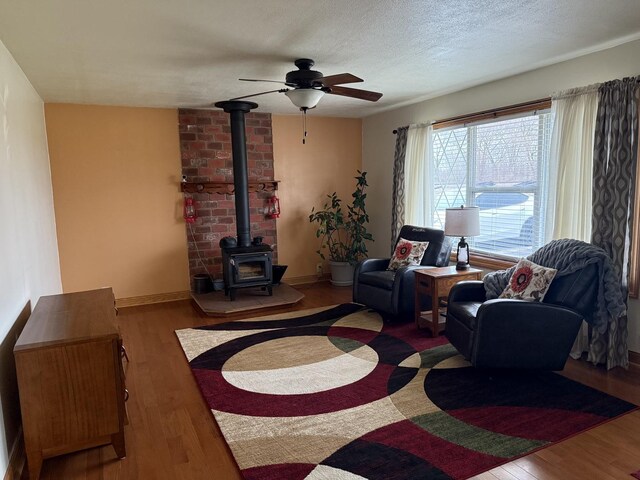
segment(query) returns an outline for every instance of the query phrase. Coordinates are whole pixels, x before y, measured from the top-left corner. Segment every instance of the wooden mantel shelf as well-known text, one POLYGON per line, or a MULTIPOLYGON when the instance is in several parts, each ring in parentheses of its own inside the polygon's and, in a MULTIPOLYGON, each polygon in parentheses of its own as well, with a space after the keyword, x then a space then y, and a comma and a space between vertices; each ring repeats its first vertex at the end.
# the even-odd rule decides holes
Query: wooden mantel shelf
MULTIPOLYGON (((181 191, 187 193, 234 194, 234 182, 181 182, 181 191)), ((277 190, 279 181, 275 180, 250 180, 248 185, 250 193, 263 191, 268 192, 277 190)))

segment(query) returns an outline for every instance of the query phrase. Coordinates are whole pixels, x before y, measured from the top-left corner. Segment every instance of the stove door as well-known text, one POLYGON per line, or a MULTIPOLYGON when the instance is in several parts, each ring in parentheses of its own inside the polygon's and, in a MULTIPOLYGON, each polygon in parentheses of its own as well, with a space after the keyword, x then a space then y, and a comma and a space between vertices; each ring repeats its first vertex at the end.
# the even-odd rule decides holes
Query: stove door
POLYGON ((272 266, 271 253, 253 253, 249 254, 243 254, 233 255, 229 261, 231 267, 232 285, 240 285, 263 284, 271 283, 272 278, 272 266))

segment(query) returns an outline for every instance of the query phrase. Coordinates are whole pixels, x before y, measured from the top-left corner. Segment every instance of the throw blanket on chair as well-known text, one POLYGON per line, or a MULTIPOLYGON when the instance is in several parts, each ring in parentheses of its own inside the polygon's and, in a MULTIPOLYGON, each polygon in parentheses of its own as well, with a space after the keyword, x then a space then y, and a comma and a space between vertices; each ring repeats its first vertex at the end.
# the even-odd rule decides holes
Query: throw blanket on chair
MULTIPOLYGON (((584 267, 589 264, 596 263, 598 267, 599 282, 596 309, 590 323, 592 327, 602 334, 606 332, 609 318, 616 319, 626 314, 626 303, 622 293, 620 283, 615 273, 612 261, 603 249, 588 243, 573 239, 559 239, 550 242, 527 257, 528 260, 545 267, 558 269, 557 277, 568 275, 584 267)), ((515 266, 508 269, 489 273, 485 275, 483 281, 487 299, 497 298, 506 287, 515 269, 515 266)))

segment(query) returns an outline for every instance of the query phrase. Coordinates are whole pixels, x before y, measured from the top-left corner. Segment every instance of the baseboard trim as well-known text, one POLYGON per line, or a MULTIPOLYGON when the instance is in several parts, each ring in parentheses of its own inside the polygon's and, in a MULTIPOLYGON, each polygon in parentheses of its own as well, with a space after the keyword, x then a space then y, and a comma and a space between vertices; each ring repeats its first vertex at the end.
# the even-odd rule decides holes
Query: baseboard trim
POLYGON ((637 365, 640 366, 640 353, 632 351, 629 351, 629 362, 637 365))
POLYGON ((116 308, 125 307, 136 306, 182 300, 191 299, 191 291, 180 291, 178 292, 174 292, 141 296, 133 297, 129 297, 116 299, 116 308))
POLYGON ((2 480, 20 480, 26 465, 26 454, 24 446, 24 441, 22 429, 21 428, 15 441, 9 458, 9 462, 7 470, 2 480))

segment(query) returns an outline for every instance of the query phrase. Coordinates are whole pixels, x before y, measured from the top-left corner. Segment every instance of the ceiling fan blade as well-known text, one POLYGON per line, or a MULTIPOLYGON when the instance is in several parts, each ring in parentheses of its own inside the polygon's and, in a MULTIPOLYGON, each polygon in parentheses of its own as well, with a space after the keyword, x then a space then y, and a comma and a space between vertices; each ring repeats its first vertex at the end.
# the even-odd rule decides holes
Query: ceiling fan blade
POLYGON ((285 82, 272 80, 256 79, 247 79, 242 78, 238 79, 241 81, 258 82, 268 82, 275 83, 286 84, 285 82))
POLYGON ((271 93, 283 93, 288 91, 289 89, 284 88, 286 89, 281 89, 262 92, 259 93, 242 96, 237 97, 229 99, 231 100, 231 101, 244 99, 247 98, 258 96, 271 93))
POLYGON ((330 87, 334 85, 350 83, 362 82, 364 80, 349 73, 344 73, 322 77, 319 81, 322 85, 326 87, 330 87))
POLYGON ((338 86, 332 86, 327 89, 327 93, 349 97, 370 101, 374 102, 380 99, 384 95, 381 93, 364 90, 338 86))

